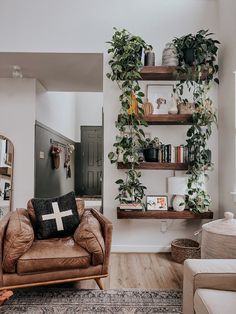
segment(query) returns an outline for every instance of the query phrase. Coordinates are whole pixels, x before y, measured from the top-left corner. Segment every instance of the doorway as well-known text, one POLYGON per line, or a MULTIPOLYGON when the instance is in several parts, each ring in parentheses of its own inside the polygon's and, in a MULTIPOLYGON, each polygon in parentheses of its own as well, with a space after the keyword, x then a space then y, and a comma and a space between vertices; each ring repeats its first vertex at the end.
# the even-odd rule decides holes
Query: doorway
POLYGON ((78 191, 79 195, 84 197, 101 198, 102 194, 103 168, 103 126, 81 126, 81 139, 80 160, 77 165, 81 170, 81 178, 80 185, 78 191))

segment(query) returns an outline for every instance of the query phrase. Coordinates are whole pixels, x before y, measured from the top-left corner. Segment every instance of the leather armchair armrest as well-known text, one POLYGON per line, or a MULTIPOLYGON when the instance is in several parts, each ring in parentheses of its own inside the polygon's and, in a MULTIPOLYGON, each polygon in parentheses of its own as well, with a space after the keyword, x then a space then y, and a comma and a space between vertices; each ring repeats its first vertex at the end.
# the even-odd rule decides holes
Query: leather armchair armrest
POLYGON ((113 227, 111 222, 103 215, 96 210, 92 208, 93 209, 90 209, 95 218, 99 221, 102 228, 104 237, 105 245, 105 257, 102 270, 102 274, 108 274, 109 264, 110 253, 111 249, 112 237, 112 231, 113 227))
POLYGON ((0 287, 4 286, 3 285, 3 270, 2 266, 3 256, 4 242, 4 238, 9 221, 11 214, 12 213, 9 213, 3 217, 4 218, 0 220, 0 287))
POLYGON ((197 288, 205 288, 210 289, 229 290, 236 291, 236 259, 189 259, 184 262, 184 272, 183 295, 183 314, 194 314, 194 305, 193 300, 195 292, 197 288))

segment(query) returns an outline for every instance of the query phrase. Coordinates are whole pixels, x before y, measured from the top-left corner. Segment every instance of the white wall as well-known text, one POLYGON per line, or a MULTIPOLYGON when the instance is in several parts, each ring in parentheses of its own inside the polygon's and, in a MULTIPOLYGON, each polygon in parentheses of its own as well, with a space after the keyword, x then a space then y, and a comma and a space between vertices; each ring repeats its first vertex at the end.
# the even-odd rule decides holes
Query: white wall
MULTIPOLYGON (((174 220, 169 222, 170 226, 166 234, 160 234, 160 221, 150 220, 116 220, 116 209, 117 203, 113 200, 117 192, 117 187, 114 181, 120 177, 121 171, 116 170, 114 165, 110 165, 107 155, 112 148, 116 132, 114 124, 120 105, 118 99, 119 91, 115 84, 108 80, 105 75, 108 70, 108 57, 106 53, 108 45, 104 43, 111 38, 113 31, 113 26, 126 28, 132 32, 141 36, 149 43, 153 45, 157 56, 157 63, 160 63, 162 51, 166 42, 170 41, 173 37, 196 31, 203 28, 207 28, 218 34, 217 2, 213 0, 150 0, 143 1, 131 0, 110 1, 106 0, 71 0, 68 4, 68 0, 49 0, 45 1, 29 0, 22 2, 14 0, 2 0, 0 14, 0 51, 75 52, 105 52, 104 61, 104 131, 105 135, 104 156, 105 169, 104 174, 104 214, 113 221, 114 227, 113 245, 115 250, 156 251, 167 247, 173 238, 182 237, 192 237, 194 231, 199 228, 200 222, 174 220)), ((144 183, 148 183, 148 192, 161 193, 164 189, 164 181, 169 172, 161 171, 151 172, 144 172, 144 183)), ((210 190, 214 191, 214 210, 218 210, 217 187, 217 168, 210 181, 210 190)), ((177 135, 182 143, 183 130, 174 136, 176 127, 167 128, 165 136, 170 137, 177 141, 177 135)), ((216 154, 218 139, 216 132, 211 141, 214 148, 214 156, 217 160, 216 154)), ((155 132, 165 132, 157 127, 155 132)))
MULTIPOLYGON (((120 105, 118 99, 120 92, 117 86, 106 78, 105 73, 109 70, 108 63, 109 57, 105 53, 104 70, 104 132, 105 136, 104 157, 104 187, 105 199, 104 201, 105 213, 113 222, 114 226, 113 247, 113 251, 139 251, 148 252, 152 251, 156 252, 168 249, 171 242, 174 238, 188 237, 193 238, 193 234, 201 225, 202 221, 194 221, 178 220, 168 221, 168 231, 163 234, 160 232, 161 220, 117 220, 116 215, 116 209, 117 203, 113 200, 117 193, 117 185, 113 182, 121 177, 121 171, 116 169, 107 159, 107 155, 112 148, 116 133, 115 122, 120 105)), ((130 3, 126 1, 126 8, 118 24, 123 26, 141 36, 149 43, 153 45, 157 54, 158 63, 160 64, 161 54, 166 42, 170 40, 175 36, 181 35, 199 30, 205 28, 217 33, 217 9, 216 2, 212 1, 161 1, 155 2, 143 1, 143 10, 141 11, 141 5, 138 1, 139 9, 134 12, 133 11, 130 3), (132 11, 136 20, 128 19, 127 13, 132 11), (153 4, 153 10, 149 9, 153 4)), ((147 185, 147 194, 161 194, 166 193, 166 177, 174 174, 170 171, 143 171, 143 183, 147 185)), ((169 143, 182 143, 185 138, 186 127, 172 126, 158 126, 150 128, 152 135, 158 135, 160 138, 169 143)), ((218 163, 218 137, 216 129, 211 139, 210 145, 213 150, 213 160, 216 164, 216 168, 214 173, 210 175, 209 190, 214 201, 212 207, 217 218, 218 210, 218 173, 217 169, 218 163)), ((216 90, 213 95, 217 105, 216 90)))
POLYGON ((102 124, 102 117, 103 97, 103 93, 95 93, 82 92, 84 93, 78 92, 80 93, 76 93, 76 119, 75 123, 76 129, 76 141, 79 142, 81 141, 81 131, 80 127, 85 125, 90 126, 101 126, 102 124))
POLYGON ((80 142, 80 127, 84 125, 91 126, 102 126, 103 93, 91 92, 49 92, 37 81, 36 113, 36 120, 40 122, 70 139, 76 142, 80 142))
POLYGON ((28 200, 33 197, 34 193, 34 138, 35 104, 35 79, 0 79, 0 134, 1 134, 9 138, 12 142, 14 146, 13 194, 13 200, 12 209, 19 207, 25 208, 28 200))
POLYGON ((221 214, 222 216, 224 211, 233 211, 236 215, 236 204, 229 192, 236 191, 236 185, 235 144, 235 84, 235 78, 233 72, 236 71, 236 43, 235 39, 236 27, 236 22, 235 18, 236 10, 236 0, 219 0, 220 26, 220 39, 221 43, 220 58, 220 75, 219 98, 219 176, 220 180, 219 184, 220 188, 219 190, 220 194, 220 206, 221 214))
POLYGON ((37 87, 36 110, 36 120, 42 123, 52 129, 58 132, 71 140, 76 141, 76 126, 75 122, 76 110, 76 94, 71 92, 49 92, 43 88, 43 86, 37 81, 37 87))

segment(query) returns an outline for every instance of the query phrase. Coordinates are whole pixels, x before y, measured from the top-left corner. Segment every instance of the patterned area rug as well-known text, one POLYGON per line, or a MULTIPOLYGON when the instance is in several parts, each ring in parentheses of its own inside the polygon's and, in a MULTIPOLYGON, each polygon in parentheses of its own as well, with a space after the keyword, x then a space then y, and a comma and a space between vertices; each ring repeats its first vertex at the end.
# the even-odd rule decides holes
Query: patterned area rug
POLYGON ((77 290, 73 287, 51 286, 46 287, 42 287, 23 289, 18 289, 14 294, 0 309, 0 313, 9 314, 21 313, 38 314, 72 314, 76 313, 91 314, 124 314, 141 314, 145 313, 152 314, 171 314, 182 313, 182 290, 145 290, 135 289, 113 290, 102 291, 98 290, 77 290))

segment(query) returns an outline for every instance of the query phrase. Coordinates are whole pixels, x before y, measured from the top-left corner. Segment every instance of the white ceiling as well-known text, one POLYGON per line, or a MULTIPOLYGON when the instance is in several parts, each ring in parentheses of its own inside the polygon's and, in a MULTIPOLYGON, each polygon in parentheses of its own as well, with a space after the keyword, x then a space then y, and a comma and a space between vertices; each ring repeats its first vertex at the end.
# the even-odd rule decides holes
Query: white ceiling
POLYGON ((7 78, 12 77, 13 66, 16 65, 20 67, 24 78, 37 78, 48 91, 59 91, 82 92, 103 92, 103 53, 12 53, 2 52, 0 55, 0 78, 7 78))

